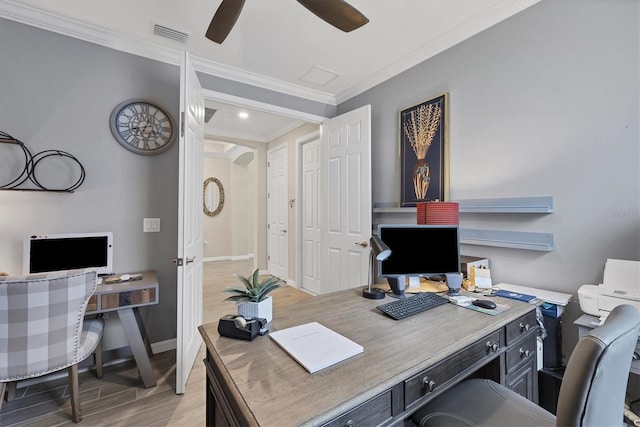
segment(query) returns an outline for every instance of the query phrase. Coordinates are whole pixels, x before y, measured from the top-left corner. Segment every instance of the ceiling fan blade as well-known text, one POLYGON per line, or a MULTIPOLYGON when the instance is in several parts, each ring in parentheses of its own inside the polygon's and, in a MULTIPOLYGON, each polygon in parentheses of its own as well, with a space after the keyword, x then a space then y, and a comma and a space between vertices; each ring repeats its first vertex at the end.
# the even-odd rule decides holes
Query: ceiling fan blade
POLYGON ((209 39, 219 44, 221 44, 226 38, 235 24, 241 12, 245 2, 245 0, 222 0, 222 2, 214 15, 205 35, 209 39))
POLYGON ((370 22, 363 14, 343 0, 296 0, 301 4, 317 16, 328 23, 345 32, 350 32, 370 22))

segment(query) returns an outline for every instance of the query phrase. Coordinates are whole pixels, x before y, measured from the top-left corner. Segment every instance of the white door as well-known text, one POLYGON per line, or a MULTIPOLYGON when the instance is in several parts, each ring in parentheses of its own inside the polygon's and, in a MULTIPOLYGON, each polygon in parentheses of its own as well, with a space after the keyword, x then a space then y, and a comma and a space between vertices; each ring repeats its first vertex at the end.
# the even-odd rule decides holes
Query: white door
POLYGON ((204 107, 204 98, 200 84, 187 52, 184 52, 181 65, 180 96, 181 128, 179 142, 179 197, 178 230, 177 306, 176 394, 184 394, 185 386, 200 347, 201 341, 197 328, 202 322, 203 293, 202 289, 203 279, 202 197, 203 173, 204 107))
POLYGON ((320 140, 316 139, 301 145, 301 203, 301 232, 302 236, 301 255, 301 272, 302 288, 316 294, 322 293, 320 274, 321 265, 320 258, 320 250, 321 236, 319 202, 320 193, 321 165, 320 140))
POLYGON ((268 246, 268 273, 284 280, 288 279, 288 161, 287 145, 283 145, 267 153, 267 169, 268 177, 267 186, 268 208, 267 212, 268 246))
POLYGON ((372 226, 370 153, 371 147, 371 109, 368 105, 322 122, 322 182, 321 199, 322 249, 323 274, 321 278, 324 293, 366 285, 368 280, 369 256, 369 241, 372 226))

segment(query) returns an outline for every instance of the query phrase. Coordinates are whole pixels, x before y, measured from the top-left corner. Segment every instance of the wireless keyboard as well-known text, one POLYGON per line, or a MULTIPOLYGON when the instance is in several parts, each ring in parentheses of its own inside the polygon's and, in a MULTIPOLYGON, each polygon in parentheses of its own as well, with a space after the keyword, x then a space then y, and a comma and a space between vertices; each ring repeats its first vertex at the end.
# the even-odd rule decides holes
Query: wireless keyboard
POLYGON ((429 292, 419 293, 413 296, 402 299, 377 306, 377 308, 387 315, 396 320, 399 320, 449 302, 449 300, 435 293, 429 292))

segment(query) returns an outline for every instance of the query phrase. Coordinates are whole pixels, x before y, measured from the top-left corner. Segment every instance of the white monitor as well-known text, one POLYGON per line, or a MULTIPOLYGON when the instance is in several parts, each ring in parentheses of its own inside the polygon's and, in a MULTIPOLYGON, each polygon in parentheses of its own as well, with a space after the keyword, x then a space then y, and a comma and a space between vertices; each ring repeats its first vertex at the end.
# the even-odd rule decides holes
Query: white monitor
POLYGON ((25 237, 23 251, 23 274, 29 274, 81 269, 95 271, 99 274, 108 274, 112 272, 113 266, 113 235, 110 231, 89 233, 58 234, 52 235, 34 235, 25 237))

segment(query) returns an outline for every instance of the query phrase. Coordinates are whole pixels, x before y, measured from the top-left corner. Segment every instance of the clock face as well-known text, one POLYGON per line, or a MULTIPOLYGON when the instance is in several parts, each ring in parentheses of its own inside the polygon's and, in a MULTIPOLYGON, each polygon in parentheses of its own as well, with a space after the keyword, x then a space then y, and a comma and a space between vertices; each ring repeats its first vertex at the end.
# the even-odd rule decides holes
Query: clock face
POLYGON ((127 149, 138 154, 158 154, 169 148, 174 139, 174 124, 170 116, 161 108, 145 100, 129 100, 118 105, 112 112, 110 123, 111 130, 116 140, 127 149))

